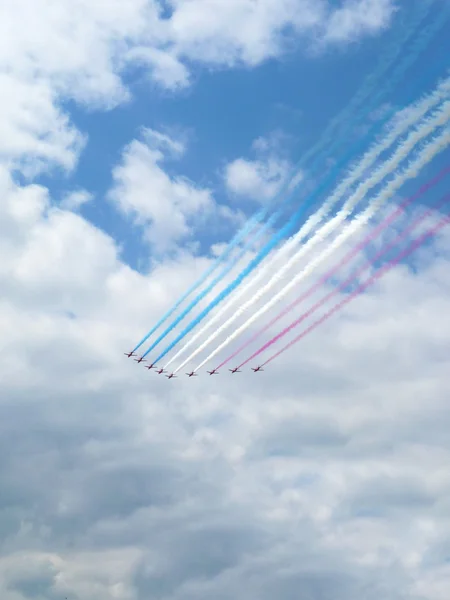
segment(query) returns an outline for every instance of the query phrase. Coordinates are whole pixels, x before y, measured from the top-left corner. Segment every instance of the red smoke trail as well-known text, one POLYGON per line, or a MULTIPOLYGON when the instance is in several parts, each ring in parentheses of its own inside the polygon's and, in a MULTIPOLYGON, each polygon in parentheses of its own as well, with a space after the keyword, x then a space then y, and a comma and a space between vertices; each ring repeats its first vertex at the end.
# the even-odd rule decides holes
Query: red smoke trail
MULTIPOLYGON (((371 277, 345 298, 331 309, 283 348, 264 362, 261 366, 266 365, 288 349, 294 344, 318 326, 380 278, 384 274, 417 248, 422 243, 429 237, 433 235, 450 221, 450 216, 443 219, 433 228, 418 238, 403 251, 381 268, 371 277)), ((374 257, 365 264, 336 288, 297 319, 264 345, 251 356, 242 363, 239 367, 244 365, 263 352, 289 332, 324 304, 337 293, 348 285, 356 277, 369 266, 379 259, 402 239, 402 238, 435 210, 450 200, 450 195, 446 195, 438 204, 435 208, 429 210, 416 220, 407 228, 392 242, 385 247, 374 257)))
MULTIPOLYGON (((268 330, 279 320, 311 295, 340 269, 348 263, 376 237, 382 230, 391 225, 394 220, 401 215, 406 208, 443 179, 450 171, 450 166, 446 166, 441 172, 428 182, 422 186, 415 194, 407 199, 394 211, 387 217, 365 238, 351 250, 331 269, 315 284, 284 309, 266 325, 252 336, 220 364, 215 369, 220 369, 268 330)), ((247 360, 239 366, 247 364, 247 360)))

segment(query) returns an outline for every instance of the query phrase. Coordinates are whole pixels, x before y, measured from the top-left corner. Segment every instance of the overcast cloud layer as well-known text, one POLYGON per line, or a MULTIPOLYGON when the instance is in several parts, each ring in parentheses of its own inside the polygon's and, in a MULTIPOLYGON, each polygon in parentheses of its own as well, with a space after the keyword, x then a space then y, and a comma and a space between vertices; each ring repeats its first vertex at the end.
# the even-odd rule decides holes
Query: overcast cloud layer
POLYGON ((233 201, 221 206, 209 187, 168 171, 166 161, 176 162, 190 150, 185 142, 149 128, 129 143, 111 169, 112 183, 107 199, 142 229, 158 257, 149 276, 124 264, 118 242, 81 216, 78 208, 94 200, 90 190, 74 190, 58 204, 47 188, 34 182, 36 175, 56 168, 72 171, 90 138, 73 125, 65 101, 72 100, 91 111, 106 111, 131 99, 124 77, 128 69, 143 67, 159 88, 174 91, 191 86, 197 69, 228 69, 244 64, 250 68, 288 51, 294 39, 312 53, 367 39, 387 28, 399 3, 388 0, 358 0, 338 3, 321 0, 170 0, 164 10, 152 0, 15 0, 0 7, 0 379, 0 596, 2 600, 211 600, 448 600, 450 587, 450 439, 449 384, 450 233, 447 229, 415 257, 416 270, 399 266, 366 295, 271 366, 270 375, 163 380, 126 361, 123 354, 208 265, 208 259, 191 252, 181 241, 195 242, 196 226, 220 218, 239 223, 241 196, 264 202, 276 189, 292 164, 272 140, 258 138, 247 156, 235 159, 220 173, 233 201))

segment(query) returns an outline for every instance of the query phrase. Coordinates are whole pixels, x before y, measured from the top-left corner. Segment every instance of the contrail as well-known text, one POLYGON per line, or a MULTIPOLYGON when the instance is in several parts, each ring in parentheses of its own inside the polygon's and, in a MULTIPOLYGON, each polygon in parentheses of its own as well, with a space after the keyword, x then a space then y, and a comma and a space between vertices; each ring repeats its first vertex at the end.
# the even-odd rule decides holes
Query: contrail
MULTIPOLYGON (((262 328, 256 332, 243 344, 214 369, 219 370, 259 338, 264 333, 270 329, 271 327, 314 293, 335 274, 357 256, 381 231, 385 229, 406 210, 406 208, 438 183, 447 175, 450 173, 450 166, 444 169, 435 177, 420 188, 416 194, 408 198, 394 211, 387 217, 365 238, 352 249, 331 269, 324 275, 311 287, 294 301, 285 308, 275 317, 262 328)), ((259 351, 237 367, 240 368, 260 353, 259 351)))
MULTIPOLYGON (((360 276, 364 271, 372 266, 385 255, 427 218, 450 200, 450 195, 446 195, 434 206, 421 215, 415 220, 392 241, 381 249, 375 256, 371 258, 360 267, 336 288, 329 292, 326 296, 316 303, 304 313, 261 347, 237 367, 240 368, 261 354, 291 331, 312 314, 360 276)), ((292 306, 296 305, 305 299, 310 294, 308 293, 301 296, 292 306)), ((379 232, 379 227, 369 235, 373 239, 379 232)), ((276 320, 287 314, 288 310, 283 310, 276 320)), ((356 251, 351 251, 352 257, 356 255, 356 251)), ((400 214, 401 210, 397 210, 391 217, 397 213, 400 214)), ((338 264, 338 268, 342 266, 342 261, 338 264)), ((395 219, 391 218, 390 222, 395 219)))
POLYGON ((175 303, 160 319, 154 326, 135 347, 132 351, 133 353, 143 345, 153 334, 179 307, 195 290, 199 288, 220 265, 227 260, 237 246, 242 242, 249 232, 251 232, 264 217, 264 211, 261 211, 253 216, 235 236, 229 243, 228 247, 224 251, 213 263, 209 268, 175 303))
MULTIPOLYGON (((426 119, 416 130, 411 133, 392 156, 366 180, 359 185, 335 217, 329 221, 310 238, 269 280, 265 285, 254 293, 249 300, 235 310, 228 320, 212 333, 177 369, 181 368, 211 343, 240 316, 269 291, 289 272, 294 265, 318 243, 323 241, 351 214, 358 204, 367 194, 370 189, 379 183, 396 168, 408 155, 418 142, 430 134, 438 127, 444 124, 448 120, 450 112, 450 102, 446 102, 433 118, 426 119)), ((330 208, 326 207, 328 213, 330 208)))
POLYGON ((419 36, 414 31, 428 15, 434 0, 426 0, 417 6, 417 11, 411 18, 411 22, 405 27, 402 38, 397 37, 393 43, 386 51, 384 56, 380 59, 377 69, 367 77, 364 85, 340 114, 330 122, 320 140, 304 155, 299 163, 295 166, 295 170, 304 165, 312 156, 316 155, 326 147, 328 157, 341 146, 344 135, 348 133, 350 129, 363 120, 371 113, 376 105, 397 85, 408 68, 427 45, 432 37, 444 24, 448 18, 448 8, 444 9, 431 25, 423 29, 419 36), (375 87, 380 87, 376 82, 383 77, 393 63, 397 65, 389 81, 382 85, 377 95, 372 94, 375 87), (396 63, 399 54, 403 49, 403 44, 412 36, 414 36, 414 43, 412 48, 408 53, 408 57, 402 61, 396 63), (348 124, 337 140, 335 131, 338 127, 348 124), (358 106, 363 103, 364 108, 359 114, 355 114, 358 106), (369 98, 368 103, 365 98, 369 98))
MULTIPOLYGON (((187 326, 183 331, 156 359, 156 361, 161 359, 167 354, 214 308, 234 290, 268 255, 278 244, 283 239, 289 235, 301 219, 306 209, 315 202, 320 195, 329 187, 339 173, 342 167, 358 152, 364 148, 365 141, 364 137, 360 142, 354 145, 349 152, 339 159, 324 180, 308 198, 305 203, 299 209, 289 220, 285 226, 261 249, 259 253, 230 285, 217 296, 204 311, 187 326)), ((181 321, 187 313, 183 312, 160 336, 147 350, 143 355, 143 358, 156 347, 181 321)), ((372 126, 367 137, 390 121, 392 117, 397 113, 395 107, 389 113, 380 123, 377 123, 372 126)), ((192 304, 195 304, 206 296, 210 291, 209 287, 207 292, 200 294, 192 304)), ((187 312, 191 312, 192 306, 191 306, 187 312)))
MULTIPOLYGON (((322 135, 321 140, 309 150, 293 168, 290 176, 276 196, 267 206, 254 215, 236 235, 222 254, 218 257, 207 271, 178 299, 173 307, 163 315, 157 323, 135 347, 133 353, 148 340, 155 332, 177 309, 193 292, 199 288, 220 265, 228 259, 232 252, 257 225, 262 222, 272 208, 278 204, 285 192, 292 193, 297 185, 293 185, 300 169, 314 154, 318 154, 324 147, 328 149, 328 157, 331 150, 336 150, 336 142, 330 147, 329 141, 335 127, 344 123, 348 115, 352 115, 352 127, 355 123, 355 116, 354 112, 357 104, 363 102, 371 93, 377 77, 381 77, 395 59, 403 44, 410 36, 415 28, 427 15, 432 2, 423 2, 420 6, 410 23, 405 29, 403 37, 399 42, 398 38, 379 63, 378 69, 367 78, 365 87, 356 94, 350 105, 343 110, 338 118, 333 120, 322 135)), ((393 87, 414 59, 418 55, 437 29, 442 25, 447 16, 444 14, 435 21, 434 25, 427 28, 416 42, 414 48, 410 53, 408 63, 405 62, 397 66, 392 82, 379 92, 377 100, 393 87)), ((365 110, 359 116, 357 122, 362 120, 374 108, 375 102, 365 103, 365 110)), ((271 223, 264 226, 265 231, 281 216, 283 210, 279 210, 271 217, 271 223)), ((290 203, 291 199, 286 198, 282 205, 290 203)), ((245 249, 240 255, 244 255, 245 249)))
MULTIPOLYGON (((226 314, 230 308, 238 303, 243 296, 247 295, 250 289, 255 286, 262 280, 267 279, 269 273, 273 271, 274 264, 290 254, 293 249, 315 229, 329 214, 338 202, 350 188, 372 166, 382 153, 386 150, 406 131, 437 104, 447 97, 450 91, 450 77, 438 85, 437 89, 423 100, 412 107, 401 111, 400 119, 384 139, 378 142, 374 146, 350 172, 317 212, 311 216, 295 235, 289 240, 264 263, 254 274, 253 278, 237 290, 228 301, 169 361, 164 367, 165 369, 178 358, 226 314)), ((207 347, 203 343, 198 352, 207 347)), ((187 362, 183 362, 178 368, 182 368, 187 362)), ((215 338, 210 338, 210 342, 215 338)))
MULTIPOLYGON (((385 89, 380 90, 377 96, 374 97, 374 101, 377 102, 386 94, 386 91, 391 91, 393 86, 397 84, 404 73, 413 63, 415 59, 426 47, 433 36, 447 21, 449 14, 449 5, 447 4, 442 10, 433 23, 424 28, 420 34, 420 35, 415 36, 415 41, 412 49, 397 66, 394 76, 390 78, 385 89)), ((428 8, 430 8, 432 4, 428 4, 428 8)), ((425 18, 426 14, 422 16, 425 18)))
MULTIPOLYGON (((238 328, 203 361, 197 366, 196 371, 215 356, 253 323, 282 299, 296 285, 311 272, 324 260, 334 252, 352 235, 368 222, 382 206, 407 180, 415 177, 420 172, 421 168, 450 143, 450 128, 446 130, 427 145, 402 173, 397 174, 371 202, 369 206, 364 212, 353 219, 335 239, 331 244, 330 244, 284 287, 244 323, 238 328)), ((330 222, 323 227, 326 231, 315 235, 320 235, 319 241, 329 233, 330 222)))
MULTIPOLYGON (((223 300, 233 291, 237 288, 240 283, 261 263, 278 244, 280 240, 290 234, 303 214, 306 205, 303 205, 289 220, 285 226, 269 240, 269 242, 262 248, 258 254, 236 278, 221 292, 216 297, 167 347, 155 360, 156 363, 162 358, 199 323, 223 300)), ((175 320, 157 339, 147 350, 142 356, 143 358, 156 347, 176 326, 185 316, 184 311, 175 320)), ((309 199, 309 202, 328 185, 329 176, 316 190, 309 199)), ((199 300, 206 296, 206 290, 199 295, 199 300)))
POLYGON ((386 265, 378 270, 375 274, 362 284, 348 296, 332 308, 300 334, 264 362, 261 366, 265 366, 274 360, 303 338, 314 329, 320 325, 344 306, 354 299, 366 289, 385 274, 416 249, 429 238, 436 234, 436 233, 450 222, 450 217, 448 216, 440 221, 432 228, 418 238, 404 250, 400 253, 386 265))
MULTIPOLYGON (((395 42, 380 62, 377 70, 366 79, 365 85, 341 114, 331 122, 328 128, 329 134, 325 137, 314 147, 314 151, 326 145, 332 137, 333 129, 345 122, 355 125, 355 111, 357 104, 364 101, 365 97, 370 96, 370 103, 366 103, 366 108, 361 115, 356 115, 358 123, 367 117, 378 103, 397 85, 407 70, 427 45, 435 33, 444 25, 448 18, 448 8, 446 7, 430 26, 425 27, 419 35, 413 33, 415 29, 427 16, 434 0, 430 0, 420 4, 420 8, 411 20, 410 24, 405 29, 400 42, 395 42), (373 95, 373 89, 376 84, 376 78, 382 76, 396 60, 398 52, 412 34, 415 40, 413 46, 405 58, 397 63, 393 73, 387 82, 381 88, 377 95, 373 95)), ((328 150, 328 155, 340 147, 339 140, 334 140, 328 150)), ((350 124, 347 128, 347 133, 350 129, 350 124)))

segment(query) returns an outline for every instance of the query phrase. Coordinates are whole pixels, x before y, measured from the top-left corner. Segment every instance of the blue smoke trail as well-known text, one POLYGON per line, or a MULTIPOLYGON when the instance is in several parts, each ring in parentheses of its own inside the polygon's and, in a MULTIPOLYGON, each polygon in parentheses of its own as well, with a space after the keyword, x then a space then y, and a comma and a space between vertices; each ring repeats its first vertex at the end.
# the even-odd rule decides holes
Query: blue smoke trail
MULTIPOLYGON (((411 17, 410 22, 403 28, 403 36, 395 35, 392 44, 386 50, 379 62, 378 68, 371 72, 366 78, 363 86, 341 113, 330 122, 319 142, 302 157, 302 162, 306 161, 324 147, 328 145, 330 137, 336 138, 332 131, 347 122, 349 118, 354 118, 356 109, 366 98, 372 94, 373 89, 377 82, 385 73, 394 62, 410 36, 414 34, 416 29, 428 15, 432 4, 434 4, 436 0, 429 0, 416 3, 416 12, 411 17)), ((384 88, 382 88, 381 96, 384 92, 384 88)))
MULTIPOLYGON (((224 251, 214 262, 210 267, 175 303, 160 319, 154 326, 142 339, 135 347, 132 351, 133 353, 142 346, 157 329, 162 325, 193 292, 205 282, 208 278, 219 266, 219 265, 227 260, 233 251, 241 242, 245 237, 258 223, 264 219, 265 215, 265 211, 261 210, 248 220, 244 226, 233 238, 229 243, 227 247, 224 251)), ((241 252, 239 258, 245 253, 241 252)), ((236 264, 236 258, 233 263, 236 264)))
MULTIPOLYGON (((435 0, 419 3, 419 8, 404 30, 401 40, 397 35, 395 40, 387 50, 379 63, 378 69, 370 74, 366 79, 365 85, 355 96, 348 106, 329 125, 321 137, 321 141, 314 145, 297 163, 280 191, 265 208, 256 213, 235 236, 230 242, 226 250, 214 262, 210 267, 176 302, 160 319, 155 325, 134 348, 133 353, 171 316, 184 301, 188 297, 207 280, 210 275, 217 269, 220 264, 227 260, 231 253, 257 224, 263 221, 274 205, 276 205, 289 187, 291 181, 297 174, 299 169, 308 161, 310 157, 317 153, 326 146, 334 128, 344 122, 354 111, 356 106, 362 102, 371 92, 374 84, 378 78, 382 76, 384 72, 395 59, 404 42, 408 39, 411 34, 427 15, 430 6, 435 0)), ((289 197, 283 201, 282 207, 290 201, 289 197)), ((276 218, 283 213, 280 209, 276 218)))
MULTIPOLYGON (((417 38, 413 47, 413 51, 409 53, 399 65, 398 67, 399 75, 406 71, 413 63, 415 59, 427 46, 431 38, 435 35, 448 19, 449 9, 447 5, 438 18, 431 24, 425 28, 417 38)), ((394 85, 398 84, 399 76, 391 78, 384 89, 378 93, 378 96, 375 96, 374 101, 375 103, 379 102, 379 98, 392 90, 394 85)))
MULTIPOLYGON (((348 112, 350 126, 348 125, 340 135, 334 137, 334 142, 328 145, 327 152, 328 157, 339 149, 342 145, 346 134, 357 124, 366 119, 383 98, 388 95, 401 80, 407 70, 413 63, 417 57, 426 47, 434 35, 443 27, 447 20, 449 15, 449 9, 447 5, 433 23, 424 29, 420 35, 416 37, 415 42, 405 59, 399 63, 390 78, 382 87, 378 94, 372 98, 363 111, 358 115, 352 114, 354 109, 348 112)), ((308 156, 308 154, 301 158, 303 162, 308 156)), ((311 169, 316 165, 317 159, 312 164, 311 169)), ((418 86, 413 84, 415 90, 418 86)), ((298 186, 294 186, 291 192, 298 186)), ((341 116, 338 120, 341 121, 341 116)))
MULTIPOLYGON (((237 264, 247 251, 251 244, 246 244, 241 250, 227 265, 219 274, 202 292, 198 294, 195 298, 178 316, 175 320, 155 341, 145 353, 143 356, 144 357, 153 349, 157 346, 160 341, 179 323, 183 320, 186 315, 206 296, 233 268, 237 264)), ((251 241, 254 242, 264 233, 266 229, 272 225, 280 214, 278 212, 271 216, 263 228, 260 229, 251 241)), ((156 329, 155 325, 152 331, 156 329)), ((151 333, 146 336, 147 338, 151 333)))
MULTIPOLYGON (((315 191, 299 209, 288 223, 273 239, 273 243, 269 242, 261 251, 260 253, 241 274, 243 276, 235 286, 228 290, 227 295, 236 288, 239 284, 268 254, 278 243, 286 233, 291 231, 295 224, 297 224, 307 209, 313 205, 318 196, 330 186, 343 165, 347 162, 364 147, 366 141, 362 140, 359 144, 353 146, 351 150, 336 164, 325 180, 315 191)), ((169 327, 168 327, 150 347, 143 356, 145 356, 157 346, 181 321, 214 287, 237 263, 246 251, 248 247, 247 245, 232 262, 229 268, 227 267, 204 291, 200 293, 169 327)), ((381 128, 390 121, 397 111, 397 108, 392 108, 381 121, 374 124, 365 139, 370 136, 379 128, 381 128)), ((433 73, 428 72, 418 83, 414 82, 412 86, 414 91, 417 87, 421 88, 425 82, 433 77, 436 71, 440 70, 442 64, 433 69, 433 73)), ((277 212, 269 220, 258 232, 257 237, 259 237, 273 222, 278 216, 277 212)), ((221 294, 212 301, 213 305, 211 309, 215 307, 223 298, 221 294)), ((189 332, 184 331, 182 337, 189 332)), ((372 110, 369 106, 368 111, 372 110)), ((195 324, 199 323, 196 319, 195 324)), ((170 346, 169 350, 174 346, 170 346)))
MULTIPOLYGON (((276 234, 273 237, 259 253, 235 279, 220 293, 216 297, 166 348, 154 361, 157 362, 172 350, 176 344, 184 338, 197 325, 223 300, 238 287, 243 280, 259 265, 285 236, 290 235, 302 217, 305 210, 329 185, 330 180, 334 179, 335 173, 339 173, 342 166, 356 153, 363 149, 365 145, 365 139, 363 139, 336 163, 332 170, 321 184, 309 198, 306 204, 302 206, 291 218, 283 228, 276 234)), ((145 357, 166 335, 176 327, 181 320, 181 316, 166 331, 146 352, 143 356, 145 357)), ((397 109, 392 109, 385 117, 382 122, 372 126, 371 130, 390 121, 392 117, 396 114, 397 109)), ((431 74, 428 72, 417 85, 421 87, 424 81, 428 80, 431 74)))
MULTIPOLYGON (((264 219, 274 204, 278 204, 285 192, 289 190, 289 194, 282 202, 277 211, 256 235, 257 239, 274 224, 283 213, 284 208, 290 203, 297 184, 289 189, 293 179, 308 159, 326 145, 327 141, 330 137, 333 127, 340 124, 350 115, 354 112, 354 106, 362 101, 370 93, 376 78, 381 76, 395 58, 404 43, 415 29, 427 15, 430 4, 435 0, 420 4, 420 8, 404 30, 404 34, 401 40, 397 38, 380 61, 378 69, 366 78, 365 86, 358 93, 338 118, 331 122, 318 143, 309 150, 297 163, 279 192, 265 208, 261 210, 249 220, 241 231, 232 239, 227 248, 214 262, 206 272, 186 291, 134 348, 133 353, 147 341, 152 334, 159 328, 196 289, 202 285, 221 263, 225 262, 233 251, 247 234, 259 223, 264 219)), ((356 118, 353 114, 353 124, 364 119, 372 110, 379 98, 385 94, 394 86, 417 55, 424 47, 430 37, 442 24, 442 18, 436 21, 433 27, 428 27, 416 42, 415 47, 408 57, 397 69, 393 78, 378 95, 375 100, 366 105, 365 110, 356 118)), ((201 294, 191 303, 177 323, 189 313, 192 309, 235 265, 238 261, 252 245, 256 239, 251 238, 240 253, 238 260, 234 259, 230 267, 222 272, 222 276, 218 276, 208 288, 206 292, 201 294)), ((332 145, 328 145, 326 158, 342 144, 339 140, 332 145)), ((312 171, 321 157, 319 155, 310 167, 312 171)), ((159 341, 173 328, 174 324, 160 336, 159 341)), ((341 134, 342 138, 350 127, 341 134)))

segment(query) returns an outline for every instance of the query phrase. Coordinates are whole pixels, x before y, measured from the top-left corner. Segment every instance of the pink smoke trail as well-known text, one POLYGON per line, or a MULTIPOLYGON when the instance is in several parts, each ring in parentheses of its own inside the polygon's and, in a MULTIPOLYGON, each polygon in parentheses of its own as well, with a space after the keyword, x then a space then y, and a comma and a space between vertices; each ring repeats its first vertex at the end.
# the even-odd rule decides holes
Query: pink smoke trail
MULTIPOLYGON (((261 329, 259 330, 215 368, 218 370, 225 365, 257 339, 294 308, 310 296, 340 269, 349 262, 377 236, 380 232, 391 224, 412 203, 442 180, 450 171, 450 164, 431 180, 425 184, 412 196, 408 198, 392 213, 387 217, 365 238, 351 250, 331 269, 315 284, 285 308, 275 317, 261 329)), ((247 361, 238 366, 245 365, 247 361)))
MULTIPOLYGON (((443 219, 433 228, 418 238, 396 257, 392 259, 384 266, 379 269, 374 275, 326 313, 319 319, 275 354, 265 361, 261 366, 265 365, 272 361, 315 328, 331 316, 338 310, 357 296, 378 279, 386 272, 392 268, 406 256, 412 252, 429 237, 433 235, 450 221, 450 217, 448 216, 443 219)), ((450 200, 450 194, 443 197, 436 207, 427 211, 407 228, 392 242, 385 247, 374 257, 366 263, 339 286, 314 305, 306 312, 270 340, 259 349, 239 366, 239 368, 263 352, 289 332, 324 304, 348 284, 363 271, 399 242, 402 238, 435 210, 450 200)))

